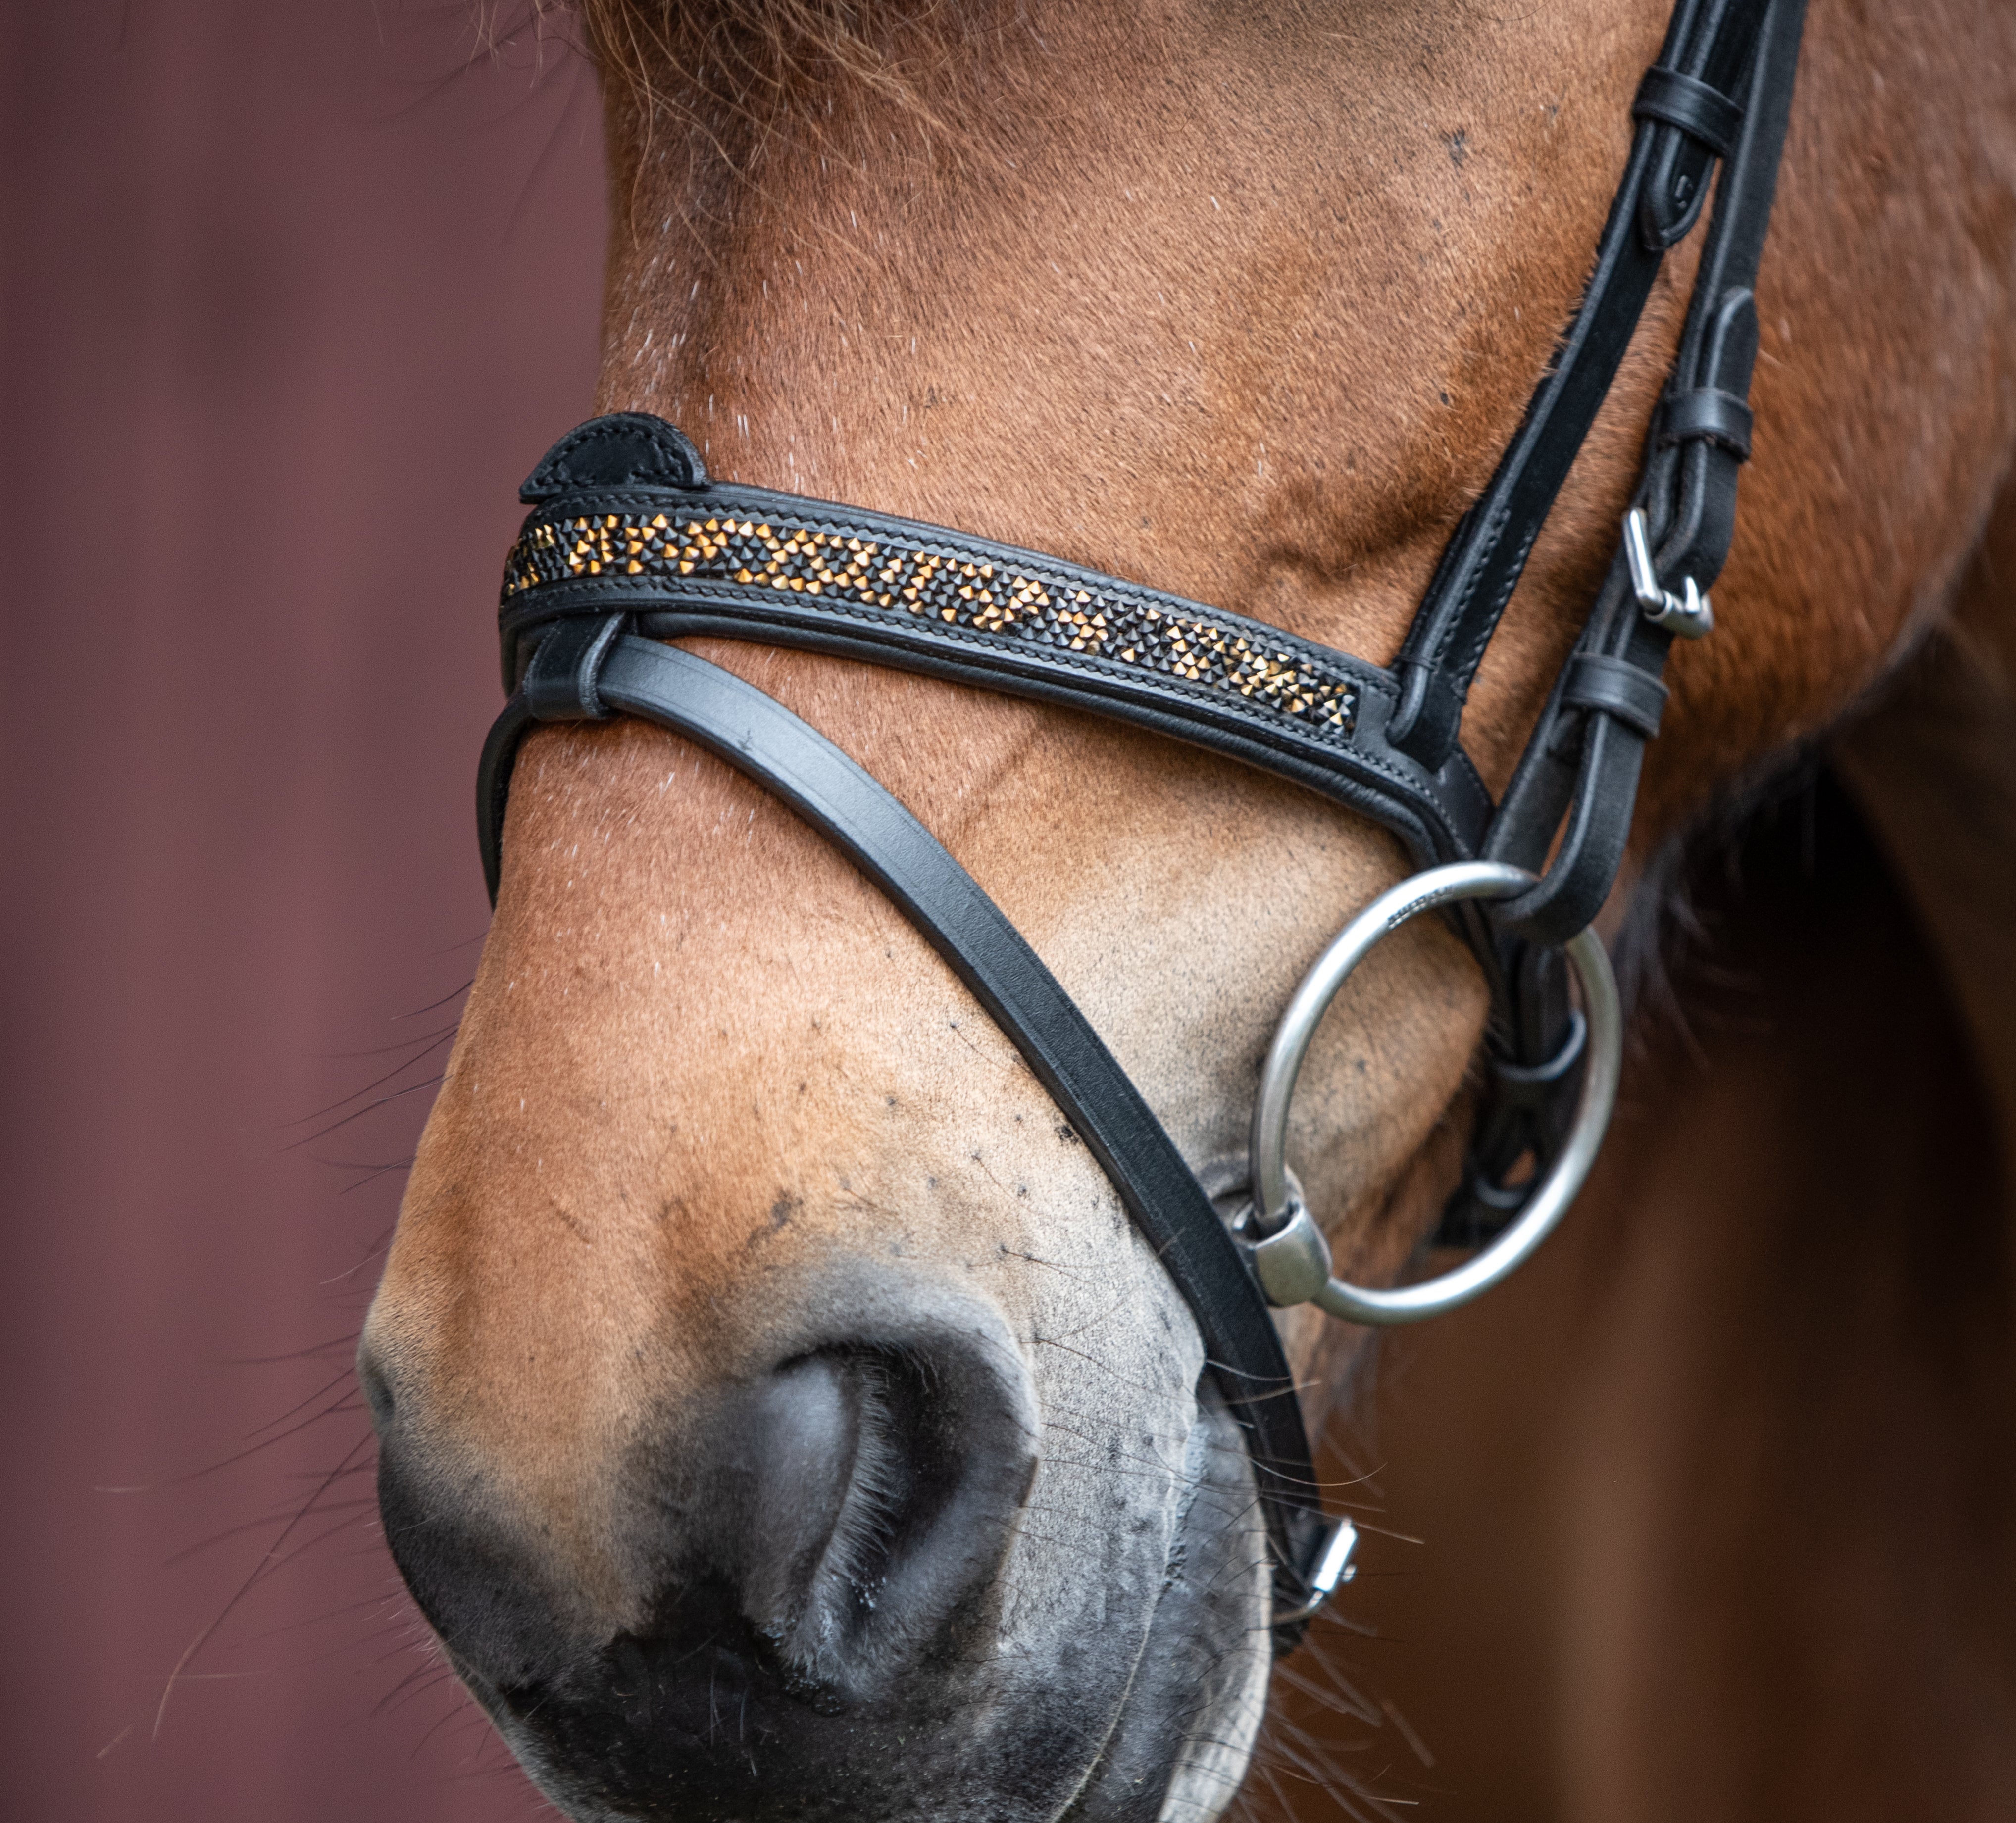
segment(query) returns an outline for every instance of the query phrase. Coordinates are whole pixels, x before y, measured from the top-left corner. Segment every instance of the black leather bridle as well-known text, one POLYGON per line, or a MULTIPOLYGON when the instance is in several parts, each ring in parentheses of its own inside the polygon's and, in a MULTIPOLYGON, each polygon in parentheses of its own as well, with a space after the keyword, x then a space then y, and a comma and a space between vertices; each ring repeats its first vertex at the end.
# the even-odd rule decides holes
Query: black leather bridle
POLYGON ((1560 1145, 1581 1041, 1561 955, 1608 895, 1626 843, 1645 743, 1656 733, 1666 693, 1661 674, 1675 631, 1699 631, 1733 536, 1738 469, 1750 453, 1755 283, 1789 113, 1805 0, 1681 0, 1631 108, 1638 128, 1582 301, 1488 488, 1456 528, 1391 669, 1130 582, 915 521, 707 479, 694 446, 668 422, 637 413, 591 420, 551 450, 522 490, 531 512, 508 561, 500 616, 506 706, 484 745, 477 800, 485 877, 495 899, 506 796, 519 743, 536 724, 636 715, 680 733, 765 786, 837 845, 905 913, 999 1023, 1100 1162, 1195 1314, 1210 1366, 1247 1436, 1276 1560, 1277 1641, 1285 1648, 1341 1567, 1280 1338, 1246 1253, 1137 1091, 1064 990, 991 899, 905 808, 840 749, 765 694, 664 639, 704 635, 815 651, 1097 712, 1175 737, 1298 782, 1393 830, 1422 868, 1482 858, 1543 875, 1518 897, 1457 914, 1492 991, 1488 1079, 1464 1183, 1445 1210, 1438 1242, 1479 1246, 1516 1216, 1532 1180, 1510 1181, 1524 1160, 1544 1164, 1560 1145), (1719 163, 1713 214, 1672 372, 1653 417, 1629 528, 1505 794, 1495 807, 1457 740, 1465 696, 1539 530, 1611 384, 1665 254, 1694 226, 1719 163))

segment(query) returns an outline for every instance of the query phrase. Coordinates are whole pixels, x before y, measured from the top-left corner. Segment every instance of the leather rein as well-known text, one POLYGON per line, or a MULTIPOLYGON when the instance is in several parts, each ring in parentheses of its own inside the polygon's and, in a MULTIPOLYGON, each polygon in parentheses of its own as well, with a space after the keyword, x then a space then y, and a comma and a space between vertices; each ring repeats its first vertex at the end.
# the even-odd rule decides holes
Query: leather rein
POLYGON ((1393 666, 1387 669, 1264 624, 1053 559, 899 517, 709 480, 693 444, 664 420, 632 412, 590 420, 549 451, 521 491, 531 511, 507 562, 499 617, 506 705, 485 742, 477 789, 482 860, 495 902, 508 790, 519 743, 538 724, 635 716, 672 729, 761 783, 839 848, 908 916, 1010 1039, 1100 1164, 1196 1317, 1208 1366, 1247 1440, 1274 1552, 1276 1645, 1285 1651, 1351 1567, 1352 1523, 1327 1520, 1298 1401, 1271 1309, 1306 1300, 1359 1322, 1412 1321, 1479 1294, 1529 1255, 1571 1200, 1593 1160, 1613 1102, 1622 1041, 1615 983, 1590 924, 1622 861, 1646 744, 1658 730, 1669 645, 1712 627, 1708 595, 1733 538, 1738 470, 1750 453, 1756 283, 1789 113, 1805 0, 1680 0, 1633 103, 1635 139, 1582 302, 1489 486, 1453 531, 1393 666), (1395 832, 1420 870, 1354 919, 1297 991, 1262 1071, 1247 1194, 1229 1223, 1084 1016, 996 904, 901 802, 833 743, 761 691, 664 640, 697 635, 761 642, 902 669, 1116 717, 1292 780, 1395 832), (1482 965, 1492 994, 1486 1083, 1465 1174, 1434 1241, 1478 1249, 1467 1265, 1422 1284, 1381 1293, 1342 1284, 1281 1156, 1289 1096, 1314 1025, 1355 964, 1386 931, 1427 908, 1447 908, 1482 965), (1466 695, 1539 532, 1612 383, 1663 258, 1701 218, 1718 164, 1715 206, 1676 360, 1650 426, 1640 482, 1616 555, 1501 802, 1494 805, 1457 738, 1466 695))

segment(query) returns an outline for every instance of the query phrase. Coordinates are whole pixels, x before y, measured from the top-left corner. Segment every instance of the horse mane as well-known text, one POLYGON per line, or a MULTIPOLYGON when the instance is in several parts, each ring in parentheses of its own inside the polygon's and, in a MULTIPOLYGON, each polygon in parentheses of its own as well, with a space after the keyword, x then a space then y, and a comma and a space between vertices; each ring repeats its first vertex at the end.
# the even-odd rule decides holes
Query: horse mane
MULTIPOLYGON (((953 113, 945 81, 957 52, 973 44, 974 10, 960 0, 571 0, 591 56, 607 84, 620 85, 650 110, 691 114, 697 101, 721 104, 767 127, 815 98, 847 95, 879 99, 926 124, 942 128, 953 113)), ((561 0, 535 0, 542 12, 556 10, 561 0)))
POLYGON ((1700 973, 1716 973, 1715 952, 1730 908, 1743 901, 1760 865, 1811 872, 1820 805, 1838 794, 1820 738, 1806 740, 1725 787, 1648 854, 1612 941, 1614 963, 1630 1030, 1641 1045, 1650 1032, 1664 1028, 1693 1049, 1683 984, 1700 973))

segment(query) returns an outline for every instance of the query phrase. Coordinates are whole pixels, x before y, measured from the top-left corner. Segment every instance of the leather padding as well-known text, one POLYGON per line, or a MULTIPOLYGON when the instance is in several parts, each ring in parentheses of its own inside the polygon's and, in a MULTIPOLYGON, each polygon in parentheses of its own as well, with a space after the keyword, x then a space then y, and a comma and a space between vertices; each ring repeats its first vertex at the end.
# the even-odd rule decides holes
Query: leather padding
MULTIPOLYGON (((1386 738, 1400 695, 1391 674, 1363 660, 1258 621, 1009 545, 864 509, 735 485, 679 481, 675 469, 638 473, 621 487, 589 486, 542 494, 522 527, 499 615, 506 690, 516 688, 525 660, 521 647, 555 620, 630 610, 642 631, 664 638, 703 635, 779 645, 917 671, 987 689, 1090 710, 1228 756, 1304 785, 1394 831, 1420 866, 1474 857, 1494 807, 1468 756, 1456 748, 1431 771, 1386 738), (1249 669, 1298 675, 1349 700, 1349 713, 1333 723, 1292 712, 1265 692, 1218 686, 1045 637, 1025 617, 1010 631, 859 599, 862 589, 806 591, 776 585, 803 576, 686 574, 664 553, 668 532, 726 522, 762 527, 779 544, 808 537, 921 555, 944 574, 953 566, 1031 580, 1055 596, 1084 596, 1094 606, 1168 627, 1206 629, 1216 642, 1242 649, 1249 669)), ((567 467, 549 455, 535 474, 565 477, 567 467)))

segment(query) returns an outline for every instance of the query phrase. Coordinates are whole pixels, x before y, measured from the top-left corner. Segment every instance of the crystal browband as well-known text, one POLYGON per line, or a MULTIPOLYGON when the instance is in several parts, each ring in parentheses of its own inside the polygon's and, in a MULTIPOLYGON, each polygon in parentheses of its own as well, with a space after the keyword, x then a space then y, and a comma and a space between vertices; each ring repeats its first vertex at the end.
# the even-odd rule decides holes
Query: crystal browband
POLYGON ((825 650, 1106 712, 1236 755, 1381 818, 1426 862, 1474 854, 1491 806, 1468 761, 1459 753, 1436 775, 1388 746, 1382 735, 1399 694, 1385 671, 1277 628, 1046 557, 913 523, 761 490, 704 482, 695 456, 692 487, 625 485, 576 491, 536 503, 507 559, 500 609, 508 688, 514 687, 527 657, 523 639, 555 619, 627 609, 641 631, 658 637, 707 634, 825 650))

